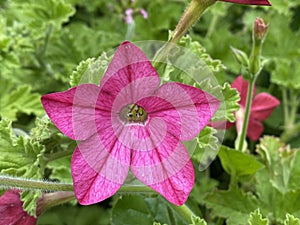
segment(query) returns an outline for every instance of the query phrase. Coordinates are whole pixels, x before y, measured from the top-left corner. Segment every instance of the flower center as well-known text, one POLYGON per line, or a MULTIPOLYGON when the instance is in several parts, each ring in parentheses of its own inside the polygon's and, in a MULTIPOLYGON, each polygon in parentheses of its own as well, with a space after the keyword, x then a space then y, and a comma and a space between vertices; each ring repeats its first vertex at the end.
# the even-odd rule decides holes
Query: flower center
POLYGON ((147 113, 143 108, 135 104, 129 104, 122 108, 120 115, 121 120, 125 122, 126 123, 144 123, 147 119, 148 118, 147 113))

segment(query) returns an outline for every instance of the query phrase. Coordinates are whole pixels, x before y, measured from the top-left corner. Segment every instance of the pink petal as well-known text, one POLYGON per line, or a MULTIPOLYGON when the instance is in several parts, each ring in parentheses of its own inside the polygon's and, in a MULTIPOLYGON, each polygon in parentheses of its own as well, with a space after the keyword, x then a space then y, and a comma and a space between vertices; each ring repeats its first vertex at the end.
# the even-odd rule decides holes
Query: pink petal
MULTIPOLYGON (((180 115, 180 121, 178 121, 181 126, 181 137, 180 139, 185 141, 193 139, 200 131, 203 127, 207 125, 209 121, 212 117, 219 106, 220 102, 215 98, 207 93, 197 88, 183 84, 174 82, 173 82, 162 85, 157 92, 157 96, 161 97, 170 103, 180 115)), ((166 111, 165 117, 172 117, 172 114, 168 114, 168 108, 160 107, 160 111, 166 111)))
MULTIPOLYGON (((237 90, 240 94, 240 99, 239 103, 240 105, 245 107, 246 103, 248 88, 249 83, 247 81, 243 80, 242 76, 238 76, 233 82, 231 85, 232 88, 236 88, 237 90)), ((254 87, 252 95, 254 98, 254 96, 256 92, 256 87, 254 87)))
POLYGON ((97 114, 96 111, 96 104, 100 89, 99 87, 93 84, 83 84, 68 90, 64 92, 60 92, 49 94, 42 96, 41 100, 45 110, 48 115, 61 132, 72 139, 77 140, 84 140, 91 136, 92 134, 96 133, 95 121, 96 115, 100 118, 103 111, 101 108, 97 107, 97 114))
POLYGON ((148 77, 154 77, 158 80, 158 84, 160 83, 158 75, 156 71, 151 64, 151 63, 147 57, 138 47, 131 43, 125 40, 118 48, 115 53, 111 62, 108 67, 107 71, 101 81, 100 87, 111 92, 115 95, 121 90, 129 83, 138 79, 148 77), (103 88, 109 79, 116 74, 120 77, 122 77, 122 80, 115 79, 110 81, 106 88, 103 88))
POLYGON ((118 191, 126 178, 128 172, 130 160, 130 149, 118 142, 115 136, 109 137, 110 147, 105 148, 97 134, 96 134, 89 139, 80 143, 73 154, 71 167, 74 186, 75 194, 80 204, 87 205, 96 203, 110 197, 118 191))
POLYGON ((239 4, 254 5, 264 5, 271 6, 271 3, 267 0, 221 0, 219 1, 230 2, 239 4))
POLYGON ((153 95, 159 84, 159 78, 154 76, 150 77, 146 77, 135 80, 132 81, 125 86, 120 88, 117 92, 113 90, 117 87, 117 83, 122 80, 127 78, 126 74, 122 74, 121 70, 115 76, 111 77, 102 90, 98 100, 97 105, 100 105, 105 103, 111 106, 106 108, 114 113, 119 113, 124 106, 131 104, 136 103, 142 99, 153 95), (105 90, 107 85, 113 85, 115 86, 109 87, 105 90))
POLYGON ((150 151, 133 151, 132 156, 131 169, 133 174, 144 183, 148 186, 159 193, 172 203, 176 205, 182 205, 186 201, 193 186, 194 182, 194 170, 187 151, 182 143, 178 142, 176 148, 171 150, 163 145, 150 151), (169 157, 165 158, 165 154, 169 152, 173 153, 169 157), (161 159, 158 163, 156 159, 161 159))
POLYGON ((254 97, 251 107, 251 112, 250 116, 254 119, 256 119, 260 121, 267 119, 271 114, 274 109, 280 104, 280 101, 271 95, 267 93, 261 93, 257 95, 254 97))
POLYGON ((22 206, 23 204, 20 199, 20 196, 19 191, 13 190, 7 190, 0 198, 0 224, 3 225, 10 225, 8 224, 17 225, 35 225, 37 221, 37 219, 32 216, 31 216, 24 211, 22 206))
POLYGON ((263 126, 261 122, 250 118, 249 121, 247 132, 247 136, 253 141, 254 141, 258 140, 261 135, 263 131, 263 126))

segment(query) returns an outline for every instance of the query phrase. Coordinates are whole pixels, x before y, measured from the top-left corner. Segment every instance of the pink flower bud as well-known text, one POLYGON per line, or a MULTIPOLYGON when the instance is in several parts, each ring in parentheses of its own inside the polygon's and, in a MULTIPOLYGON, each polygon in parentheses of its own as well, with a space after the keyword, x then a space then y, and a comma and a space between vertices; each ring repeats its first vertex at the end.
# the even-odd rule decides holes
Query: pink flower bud
POLYGON ((258 18, 256 18, 254 25, 254 37, 257 39, 262 40, 264 38, 269 25, 270 24, 265 24, 263 20, 264 19, 258 18))

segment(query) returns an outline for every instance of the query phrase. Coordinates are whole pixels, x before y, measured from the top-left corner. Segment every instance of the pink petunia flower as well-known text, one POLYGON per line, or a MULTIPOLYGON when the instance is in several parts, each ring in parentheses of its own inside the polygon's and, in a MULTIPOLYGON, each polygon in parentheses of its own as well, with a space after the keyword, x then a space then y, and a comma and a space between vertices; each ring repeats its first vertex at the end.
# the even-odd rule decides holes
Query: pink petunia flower
POLYGON ((218 0, 221 1, 235 3, 239 4, 254 5, 266 5, 271 6, 271 3, 267 0, 218 0))
POLYGON ((22 206, 23 204, 20 199, 20 196, 19 191, 15 190, 7 190, 0 198, 0 224, 3 225, 35 225, 37 221, 36 217, 31 216, 26 212, 24 211, 22 206))
MULTIPOLYGON (((256 91, 256 87, 254 87, 253 94, 253 99, 250 114, 247 132, 247 136, 253 141, 258 140, 261 135, 263 131, 263 126, 262 121, 266 119, 270 116, 272 112, 280 103, 280 101, 271 95, 267 93, 260 93, 257 95, 255 95, 256 91)), ((248 87, 249 83, 247 81, 243 80, 242 76, 238 76, 233 82, 231 86, 232 88, 236 88, 240 95, 240 99, 239 103, 241 108, 236 112, 236 125, 238 133, 240 133, 243 125, 245 111, 247 95, 248 87)), ((229 125, 228 128, 232 126, 229 125)))
POLYGON ((188 153, 182 142, 193 139, 208 122, 219 106, 219 101, 215 98, 201 90, 194 87, 175 82, 166 83, 160 86, 160 79, 157 73, 143 52, 130 42, 124 42, 118 48, 99 86, 92 84, 82 84, 67 91, 43 95, 42 103, 49 117, 66 136, 79 141, 73 155, 71 167, 75 193, 79 202, 84 205, 96 203, 110 197, 116 193, 126 179, 129 169, 140 180, 145 184, 162 195, 173 204, 180 205, 185 202, 194 184, 194 170, 188 153))

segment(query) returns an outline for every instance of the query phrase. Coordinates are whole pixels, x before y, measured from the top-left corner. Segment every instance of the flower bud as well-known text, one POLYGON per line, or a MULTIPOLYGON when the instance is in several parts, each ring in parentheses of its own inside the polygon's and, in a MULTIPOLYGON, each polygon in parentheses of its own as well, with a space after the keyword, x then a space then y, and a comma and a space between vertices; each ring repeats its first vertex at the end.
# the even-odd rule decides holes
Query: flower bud
POLYGON ((253 34, 255 39, 259 40, 263 40, 267 31, 269 24, 265 24, 263 20, 263 19, 260 18, 256 18, 254 25, 254 29, 253 34))
POLYGON ((230 47, 230 48, 232 52, 234 57, 238 63, 242 66, 248 67, 249 65, 249 60, 247 54, 244 52, 231 46, 230 47))

